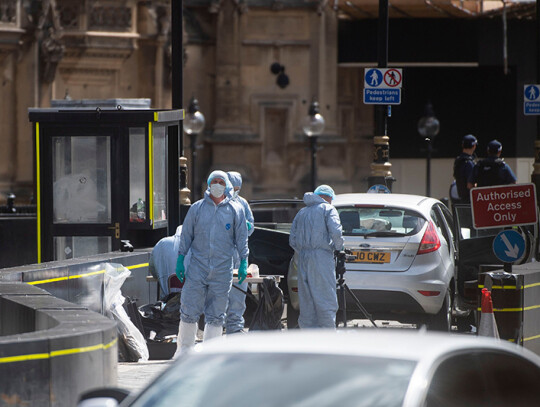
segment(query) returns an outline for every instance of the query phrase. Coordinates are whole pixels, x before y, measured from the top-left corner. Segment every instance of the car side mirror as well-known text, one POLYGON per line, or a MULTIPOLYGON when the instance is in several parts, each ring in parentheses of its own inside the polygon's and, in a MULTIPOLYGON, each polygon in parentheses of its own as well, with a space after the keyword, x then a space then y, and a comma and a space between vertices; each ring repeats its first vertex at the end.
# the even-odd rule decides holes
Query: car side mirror
POLYGON ((91 390, 84 392, 80 395, 77 407, 116 407, 130 394, 128 390, 119 388, 109 387, 107 388, 100 388, 91 390))

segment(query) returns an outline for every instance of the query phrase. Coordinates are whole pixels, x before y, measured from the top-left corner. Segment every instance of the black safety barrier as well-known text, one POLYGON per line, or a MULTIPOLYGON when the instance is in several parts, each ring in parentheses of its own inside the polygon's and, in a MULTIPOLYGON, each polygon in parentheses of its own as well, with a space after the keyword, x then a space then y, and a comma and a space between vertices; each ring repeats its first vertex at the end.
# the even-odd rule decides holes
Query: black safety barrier
POLYGON ((0 246, 0 268, 13 267, 37 262, 37 240, 36 235, 37 225, 35 213, 18 212, 10 214, 2 211, 0 206, 0 242, 3 242, 0 246))
POLYGON ((43 289, 19 282, 0 282, 0 404, 19 406, 75 406, 79 394, 92 388, 115 385, 117 380, 117 337, 116 322, 83 307, 55 297, 43 289))
POLYGON ((500 338, 517 343, 540 355, 540 262, 533 262, 520 265, 514 265, 510 274, 500 269, 479 274, 478 284, 479 292, 478 312, 480 313, 480 293, 482 288, 488 288, 491 292, 494 314, 500 338))

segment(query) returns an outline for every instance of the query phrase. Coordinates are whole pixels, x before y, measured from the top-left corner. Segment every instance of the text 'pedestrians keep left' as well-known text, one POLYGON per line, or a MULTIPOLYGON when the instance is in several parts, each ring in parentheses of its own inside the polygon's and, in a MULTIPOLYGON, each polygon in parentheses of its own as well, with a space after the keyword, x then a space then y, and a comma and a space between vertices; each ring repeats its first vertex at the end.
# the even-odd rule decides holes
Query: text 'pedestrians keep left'
POLYGON ((364 87, 364 104, 398 105, 401 104, 402 70, 401 68, 365 68, 364 87))

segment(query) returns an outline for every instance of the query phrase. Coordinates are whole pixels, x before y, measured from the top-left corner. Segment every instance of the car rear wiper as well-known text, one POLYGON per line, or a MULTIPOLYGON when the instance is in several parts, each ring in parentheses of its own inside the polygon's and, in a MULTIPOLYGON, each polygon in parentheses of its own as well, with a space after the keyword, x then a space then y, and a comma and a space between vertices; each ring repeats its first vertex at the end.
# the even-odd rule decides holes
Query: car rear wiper
POLYGON ((400 237, 407 236, 407 234, 405 233, 390 231, 374 231, 376 232, 371 232, 363 235, 364 238, 373 237, 400 237))

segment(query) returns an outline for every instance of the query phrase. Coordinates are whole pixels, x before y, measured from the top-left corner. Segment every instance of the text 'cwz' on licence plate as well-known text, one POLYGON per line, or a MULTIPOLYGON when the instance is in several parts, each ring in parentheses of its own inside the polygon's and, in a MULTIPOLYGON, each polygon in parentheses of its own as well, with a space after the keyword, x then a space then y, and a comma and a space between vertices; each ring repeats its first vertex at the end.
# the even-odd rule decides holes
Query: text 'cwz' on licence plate
POLYGON ((355 262, 381 263, 390 263, 390 252, 378 252, 360 251, 356 251, 352 253, 356 256, 355 262))

